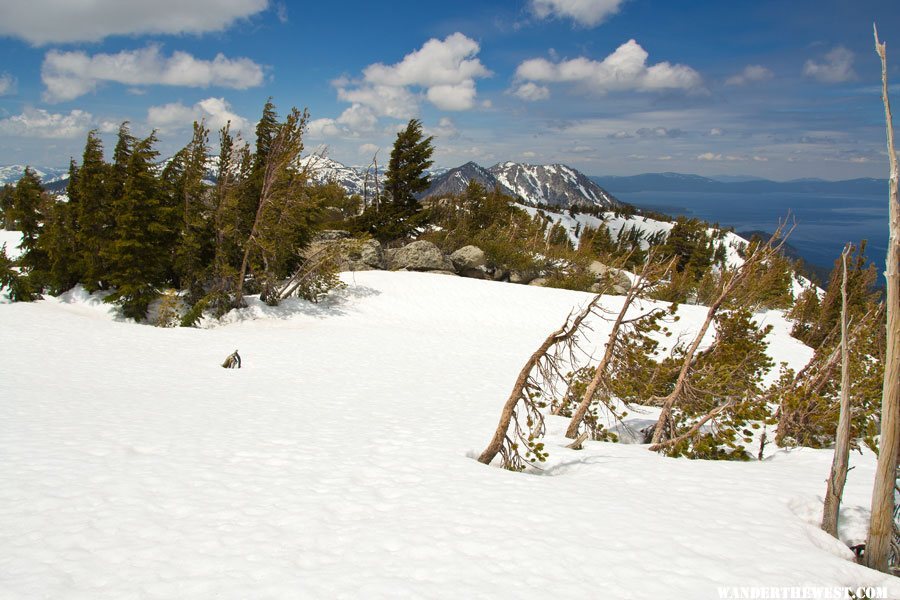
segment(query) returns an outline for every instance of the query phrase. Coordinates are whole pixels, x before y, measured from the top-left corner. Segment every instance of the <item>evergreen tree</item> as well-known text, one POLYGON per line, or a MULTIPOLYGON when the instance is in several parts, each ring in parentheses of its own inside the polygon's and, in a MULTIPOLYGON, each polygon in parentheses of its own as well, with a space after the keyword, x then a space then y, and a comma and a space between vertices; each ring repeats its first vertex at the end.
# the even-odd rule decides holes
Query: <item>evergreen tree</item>
POLYGON ((156 141, 155 133, 135 143, 130 149, 121 197, 115 199, 116 224, 114 237, 106 252, 106 258, 109 262, 109 281, 117 290, 105 300, 121 305, 124 316, 138 320, 145 318, 148 306, 157 294, 157 288, 164 283, 168 266, 168 254, 165 250, 165 241, 171 238, 172 231, 169 225, 173 219, 155 172, 154 161, 159 153, 152 147, 156 141))
POLYGON ((429 177, 425 171, 434 163, 431 159, 434 149, 432 145, 433 136, 424 137, 421 120, 413 119, 408 122, 406 129, 398 133, 391 154, 385 178, 384 187, 385 192, 395 205, 410 213, 416 212, 418 205, 415 195, 428 189, 429 177))
POLYGON ((108 267, 103 257, 115 224, 107 185, 108 167, 104 161, 102 144, 96 130, 89 132, 77 177, 70 185, 70 198, 77 198, 76 219, 78 226, 76 233, 76 244, 78 249, 79 263, 77 270, 81 275, 84 286, 90 292, 106 288, 108 279, 108 267))
POLYGON ((174 254, 173 263, 176 286, 189 290, 191 299, 196 301, 204 295, 203 287, 214 252, 212 224, 207 206, 209 191, 203 181, 205 175, 208 152, 208 131, 203 124, 194 122, 192 141, 176 154, 163 171, 162 178, 169 188, 169 194, 172 200, 171 213, 179 216, 178 223, 172 223, 172 230, 179 233, 172 242, 174 254))
POLYGON ((27 166, 24 175, 16 184, 10 213, 12 222, 15 228, 23 233, 20 247, 22 254, 18 261, 19 265, 28 276, 33 288, 39 292, 46 282, 49 271, 49 260, 46 252, 39 243, 49 199, 46 195, 37 174, 27 166))

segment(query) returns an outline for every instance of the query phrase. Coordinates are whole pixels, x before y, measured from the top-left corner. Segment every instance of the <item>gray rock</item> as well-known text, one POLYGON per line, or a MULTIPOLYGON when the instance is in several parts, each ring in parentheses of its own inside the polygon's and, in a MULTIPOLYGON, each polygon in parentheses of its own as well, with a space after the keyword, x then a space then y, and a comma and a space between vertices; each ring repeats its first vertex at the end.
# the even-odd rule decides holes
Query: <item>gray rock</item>
POLYGON ((528 285, 535 286, 545 286, 548 281, 548 279, 540 277, 531 281, 528 285))
POLYGON ((471 269, 478 269, 486 266, 486 262, 485 253, 479 248, 473 245, 469 245, 458 249, 450 255, 450 259, 457 270, 461 271, 471 269))
POLYGON ((387 265, 381 245, 378 241, 373 239, 361 241, 353 239, 348 232, 335 231, 324 231, 304 250, 304 256, 309 257, 318 256, 327 251, 337 251, 336 260, 340 271, 384 270, 387 265))
POLYGON ((404 269, 418 271, 446 271, 455 272, 453 264, 440 250, 435 244, 420 239, 392 252, 387 253, 388 259, 388 265, 391 270, 404 269))
POLYGON ((530 271, 520 271, 512 270, 509 274, 509 281, 512 283, 523 284, 527 284, 539 277, 539 273, 530 271))
POLYGON ((631 286, 631 279, 620 270, 610 267, 598 261, 594 261, 589 265, 588 270, 594 275, 598 281, 608 280, 616 287, 623 288, 626 292, 631 286))

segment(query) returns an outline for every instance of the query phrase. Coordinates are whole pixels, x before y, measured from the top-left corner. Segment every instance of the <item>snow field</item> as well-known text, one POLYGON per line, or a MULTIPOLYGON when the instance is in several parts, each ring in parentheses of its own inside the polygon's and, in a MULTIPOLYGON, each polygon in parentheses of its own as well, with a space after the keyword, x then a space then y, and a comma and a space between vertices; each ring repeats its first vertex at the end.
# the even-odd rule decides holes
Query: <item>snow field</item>
MULTIPOLYGON (((741 464, 664 459, 637 445, 589 443, 581 453, 563 448, 565 419, 549 419, 549 462, 534 473, 512 473, 478 464, 472 457, 486 445, 515 377, 528 355, 590 294, 416 273, 367 272, 343 275, 349 286, 318 306, 294 300, 274 309, 257 303, 206 329, 161 329, 115 320, 109 307, 79 291, 33 304, 0 304, 0 377, 0 598, 717 598, 717 585, 890 585, 893 597, 900 597, 897 581, 851 563, 848 549, 811 525, 832 457, 828 451, 778 451, 766 461, 741 464), (243 370, 224 370, 218 364, 237 347, 245 361, 243 370)), ((875 463, 871 455, 852 454, 844 515, 866 511, 875 463)), ((776 312, 758 316, 774 324, 772 351, 776 359, 802 365, 810 352, 784 333, 789 326, 776 312)), ((706 309, 684 306, 677 328, 698 327, 706 309)), ((609 328, 597 322, 595 344, 609 328)), ((615 311, 622 299, 610 296, 605 303, 615 311)))

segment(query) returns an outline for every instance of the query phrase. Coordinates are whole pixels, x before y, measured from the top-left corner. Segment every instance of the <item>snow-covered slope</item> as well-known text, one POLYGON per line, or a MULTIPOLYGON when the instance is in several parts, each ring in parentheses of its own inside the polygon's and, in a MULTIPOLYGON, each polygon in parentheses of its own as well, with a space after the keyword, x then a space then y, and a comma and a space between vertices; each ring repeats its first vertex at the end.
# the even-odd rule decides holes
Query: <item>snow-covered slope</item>
MULTIPOLYGON (((326 183, 333 182, 338 184, 351 195, 356 194, 363 196, 366 186, 366 170, 347 166, 326 156, 314 155, 309 155, 299 160, 301 167, 308 167, 313 179, 319 183, 326 183)), ((375 174, 373 169, 369 174, 368 191, 370 195, 374 194, 375 186, 375 174)), ((383 183, 384 171, 380 167, 378 175, 379 189, 383 183)))
MULTIPOLYGON (((345 275, 348 287, 317 306, 295 300, 275 309, 257 302, 212 329, 160 329, 118 321, 109 316, 110 306, 78 292, 36 303, 0 305, 2 396, 0 416, 0 597, 7 599, 58 598, 633 598, 720 598, 721 586, 891 586, 889 598, 900 595, 897 581, 852 563, 848 549, 815 527, 831 457, 828 451, 773 452, 764 463, 730 463, 666 459, 635 445, 588 443, 581 453, 563 448, 563 420, 550 419, 549 462, 543 471, 519 475, 479 464, 471 457, 485 446, 518 370, 537 345, 589 294, 418 273, 365 272, 345 275), (245 368, 225 371, 218 364, 237 347, 245 368)), ((855 452, 843 504, 842 535, 855 538, 867 510, 875 460, 855 452)), ((773 314, 775 359, 802 365, 811 351, 786 336, 786 325, 773 314)), ((697 327, 706 309, 683 305, 679 327, 697 327)), ((609 327, 598 322, 592 344, 601 344, 609 327)), ((610 296, 605 302, 613 310, 622 299, 610 296)), ((635 422, 653 415, 634 413, 635 422)))
POLYGON ((504 162, 493 166, 489 170, 502 186, 511 190, 528 204, 546 204, 565 208, 575 205, 590 205, 611 208, 621 204, 618 200, 582 173, 563 164, 535 165, 511 162, 504 162))

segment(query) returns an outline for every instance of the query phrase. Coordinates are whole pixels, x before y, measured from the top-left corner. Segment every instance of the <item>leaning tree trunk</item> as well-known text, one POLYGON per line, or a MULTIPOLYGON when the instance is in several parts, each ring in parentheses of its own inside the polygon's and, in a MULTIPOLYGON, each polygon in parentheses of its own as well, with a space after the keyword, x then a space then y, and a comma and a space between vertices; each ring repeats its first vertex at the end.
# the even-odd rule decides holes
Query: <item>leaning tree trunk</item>
POLYGON ((886 276, 887 284, 887 328, 886 333, 887 345, 882 398, 880 447, 873 490, 870 521, 865 554, 866 566, 885 572, 889 571, 889 556, 891 539, 894 529, 893 514, 898 450, 900 450, 900 263, 900 195, 898 191, 898 165, 894 142, 892 118, 888 93, 886 54, 886 46, 880 42, 875 29, 875 45, 882 64, 882 94, 885 111, 887 135, 887 145, 890 164, 889 205, 889 239, 886 276))
POLYGON ((850 394, 848 320, 848 284, 847 259, 851 246, 848 244, 842 253, 842 282, 841 295, 842 299, 841 320, 841 379, 840 412, 831 471, 827 484, 823 512, 822 527, 824 531, 837 538, 839 511, 848 471, 850 432, 850 394))
POLYGON ((668 272, 673 263, 669 263, 661 273, 653 270, 651 263, 655 257, 651 249, 651 254, 645 263, 637 279, 628 290, 622 307, 612 327, 603 356, 595 371, 593 376, 572 416, 565 435, 571 439, 576 439, 581 424, 594 400, 596 393, 606 381, 607 371, 617 345, 618 337, 625 321, 626 313, 636 298, 644 294, 649 286, 655 284, 656 280, 668 272))
MULTIPOLYGON (((581 325, 600 300, 602 296, 598 295, 572 320, 571 313, 563 325, 547 337, 540 346, 528 359, 518 375, 512 390, 503 407, 498 425, 488 445, 480 455, 477 461, 489 465, 498 454, 504 455, 504 467, 516 470, 522 466, 518 448, 519 444, 528 444, 527 440, 516 430, 510 438, 509 429, 517 419, 517 411, 521 405, 529 420, 537 420, 541 423, 529 423, 530 429, 538 429, 542 426, 542 417, 533 399, 533 372, 541 372, 541 363, 545 361, 556 362, 551 356, 552 350, 558 345, 572 342, 578 334, 581 325)), ((551 364, 550 371, 558 371, 557 364, 551 364)))

